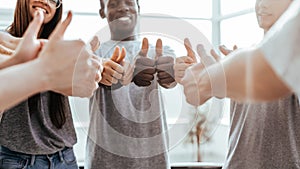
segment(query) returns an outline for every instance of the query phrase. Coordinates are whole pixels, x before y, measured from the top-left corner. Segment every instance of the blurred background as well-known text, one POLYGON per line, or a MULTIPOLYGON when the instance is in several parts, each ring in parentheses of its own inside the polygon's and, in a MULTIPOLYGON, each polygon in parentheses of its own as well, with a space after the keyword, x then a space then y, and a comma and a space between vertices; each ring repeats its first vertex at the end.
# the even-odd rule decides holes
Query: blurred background
MULTIPOLYGON (((170 21, 176 17, 192 25, 202 32, 213 47, 217 49, 218 45, 223 44, 230 48, 236 45, 240 48, 247 47, 259 42, 263 36, 262 30, 258 27, 254 10, 254 5, 255 1, 251 0, 147 0, 140 0, 141 12, 141 19, 154 19, 164 21, 170 21), (162 14, 161 16, 154 14, 162 14)), ((190 117, 194 117, 195 109, 185 103, 182 90, 179 85, 178 87, 169 91, 162 90, 167 112, 167 120, 170 128, 176 129, 175 135, 169 136, 175 138, 177 134, 184 137, 175 145, 170 148, 170 159, 172 163, 200 161, 222 163, 225 158, 227 150, 227 145, 229 121, 229 100, 222 100, 223 106, 222 112, 218 112, 218 119, 211 119, 212 125, 207 125, 203 127, 204 120, 207 120, 204 113, 213 108, 214 104, 209 103, 197 109, 199 114, 199 120, 194 122, 190 131, 187 133, 185 128, 187 123, 191 123, 190 117), (197 144, 197 136, 202 132, 200 144, 197 144), (186 118, 181 116, 182 112, 186 114, 186 118), (208 134, 204 133, 209 130, 208 134)), ((63 0, 64 16, 68 10, 72 10, 74 14, 73 20, 65 35, 65 39, 82 39, 87 42, 100 30, 108 25, 106 19, 101 19, 98 13, 100 6, 99 0, 63 0)), ((86 135, 89 122, 88 99, 72 98, 70 100, 73 112, 75 125, 78 138, 78 142, 75 146, 75 153, 80 164, 84 163, 86 135)), ((16 0, 0 0, 0 30, 5 30, 12 21, 16 0)), ((178 46, 175 51, 178 56, 187 55, 184 46, 178 46)), ((173 42, 168 38, 163 42, 171 46, 173 42)))

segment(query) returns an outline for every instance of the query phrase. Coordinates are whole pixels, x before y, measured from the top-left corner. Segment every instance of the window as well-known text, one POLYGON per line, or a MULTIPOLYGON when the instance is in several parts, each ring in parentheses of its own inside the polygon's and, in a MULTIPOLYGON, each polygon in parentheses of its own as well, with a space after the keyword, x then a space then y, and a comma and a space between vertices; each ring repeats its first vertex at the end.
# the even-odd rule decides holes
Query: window
POLYGON ((250 9, 254 7, 255 5, 255 1, 251 0, 245 0, 241 1, 231 0, 230 1, 226 0, 218 0, 220 1, 221 9, 221 14, 224 15, 230 14, 244 10, 250 9))
POLYGON ((247 14, 231 18, 224 20, 221 23, 221 44, 225 44, 228 48, 232 48, 234 44, 241 48, 246 47, 248 47, 257 43, 262 39, 263 35, 263 31, 259 28, 257 23, 256 21, 256 17, 254 13, 251 13, 247 14))
POLYGON ((140 0, 141 12, 141 14, 153 13, 158 14, 165 14, 170 15, 175 17, 192 18, 210 18, 211 16, 211 11, 212 1, 207 1, 187 0, 157 0, 140 0))

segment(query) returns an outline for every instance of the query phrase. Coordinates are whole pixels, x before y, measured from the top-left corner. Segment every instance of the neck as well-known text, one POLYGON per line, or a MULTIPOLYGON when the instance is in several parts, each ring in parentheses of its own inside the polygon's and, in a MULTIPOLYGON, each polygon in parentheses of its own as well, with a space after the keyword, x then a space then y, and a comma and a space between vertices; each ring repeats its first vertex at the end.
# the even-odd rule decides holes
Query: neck
POLYGON ((270 29, 271 28, 267 28, 263 29, 264 31, 264 37, 270 29))
POLYGON ((120 37, 112 36, 111 40, 116 41, 132 41, 137 39, 136 36, 122 37, 120 37))
POLYGON ((134 33, 134 31, 130 33, 121 33, 111 32, 111 40, 118 41, 129 41, 136 40, 137 38, 137 34, 134 33))

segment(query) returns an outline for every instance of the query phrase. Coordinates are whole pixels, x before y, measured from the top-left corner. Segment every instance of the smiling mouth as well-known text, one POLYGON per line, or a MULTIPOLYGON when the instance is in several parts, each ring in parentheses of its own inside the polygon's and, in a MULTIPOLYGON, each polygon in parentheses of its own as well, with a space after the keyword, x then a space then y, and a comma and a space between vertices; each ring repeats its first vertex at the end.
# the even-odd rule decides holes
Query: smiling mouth
POLYGON ((266 13, 258 13, 259 16, 268 16, 272 14, 266 13))
POLYGON ((121 17, 116 20, 123 21, 129 21, 130 19, 130 17, 126 16, 122 17, 121 17))
POLYGON ((38 6, 33 6, 33 9, 36 9, 41 11, 46 14, 50 13, 45 9, 38 6))

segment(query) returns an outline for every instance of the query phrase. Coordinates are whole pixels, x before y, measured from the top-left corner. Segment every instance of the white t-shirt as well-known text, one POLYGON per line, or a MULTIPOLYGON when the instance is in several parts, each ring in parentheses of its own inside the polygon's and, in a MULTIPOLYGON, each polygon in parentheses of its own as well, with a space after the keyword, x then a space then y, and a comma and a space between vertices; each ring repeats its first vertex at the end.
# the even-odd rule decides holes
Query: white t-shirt
POLYGON ((259 48, 263 52, 266 59, 270 64, 273 69, 291 89, 299 95, 300 93, 300 76, 299 72, 300 68, 300 0, 295 0, 288 9, 267 33, 263 41, 260 43, 259 48))

